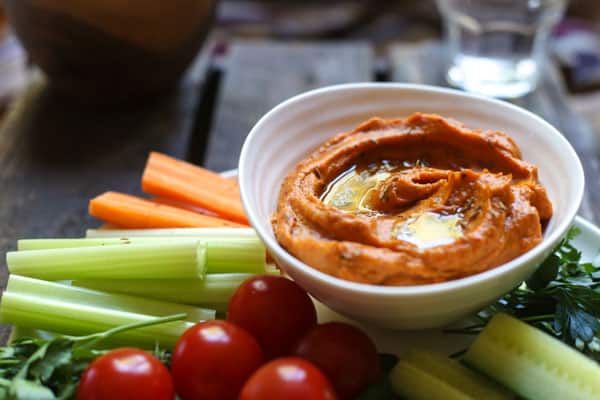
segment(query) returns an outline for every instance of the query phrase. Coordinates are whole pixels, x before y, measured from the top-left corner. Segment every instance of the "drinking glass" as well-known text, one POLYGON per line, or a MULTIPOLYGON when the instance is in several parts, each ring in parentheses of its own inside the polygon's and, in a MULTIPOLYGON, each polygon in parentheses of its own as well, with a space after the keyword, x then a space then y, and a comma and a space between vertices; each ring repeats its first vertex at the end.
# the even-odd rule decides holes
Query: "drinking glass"
POLYGON ((522 96, 535 89, 539 76, 539 66, 545 56, 545 43, 552 27, 562 18, 567 0, 437 0, 445 24, 448 47, 449 65, 447 72, 447 79, 450 84, 471 92, 502 98, 514 98, 522 96))

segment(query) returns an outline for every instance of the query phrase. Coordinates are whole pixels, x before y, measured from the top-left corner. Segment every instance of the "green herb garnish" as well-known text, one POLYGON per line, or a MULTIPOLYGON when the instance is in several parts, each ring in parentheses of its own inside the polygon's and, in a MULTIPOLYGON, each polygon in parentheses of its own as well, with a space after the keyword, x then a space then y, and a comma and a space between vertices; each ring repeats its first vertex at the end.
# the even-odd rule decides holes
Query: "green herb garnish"
POLYGON ((592 262, 581 263, 581 252, 572 244, 572 240, 581 232, 578 228, 572 227, 553 252, 540 266, 536 272, 525 283, 504 296, 494 304, 481 311, 477 316, 479 322, 462 329, 448 331, 455 333, 476 334, 480 332, 494 314, 501 312, 510 314, 550 334, 594 359, 600 362, 600 257, 596 257, 592 262))
MULTIPOLYGON (((34 338, 21 338, 4 347, 0 347, 0 400, 6 399, 23 400, 40 400, 69 399, 73 397, 81 376, 89 364, 98 356, 104 354, 107 350, 95 348, 103 341, 119 333, 149 326, 185 319, 187 314, 178 314, 170 316, 155 318, 139 323, 125 325, 102 332, 84 336, 75 336, 59 335, 49 340, 34 338)), ((162 362, 168 361, 169 353, 156 347, 155 353, 162 362)))

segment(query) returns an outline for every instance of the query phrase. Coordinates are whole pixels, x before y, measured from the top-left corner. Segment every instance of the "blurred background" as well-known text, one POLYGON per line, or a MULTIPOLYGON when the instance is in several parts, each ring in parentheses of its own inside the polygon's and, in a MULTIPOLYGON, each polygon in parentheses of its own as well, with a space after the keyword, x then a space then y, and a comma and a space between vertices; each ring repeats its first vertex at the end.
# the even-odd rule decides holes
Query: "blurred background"
MULTIPOLYGON (((212 0, 185 1, 184 13, 176 15, 170 11, 135 1, 127 7, 132 10, 138 2, 140 7, 157 10, 148 12, 147 23, 154 14, 165 22, 160 24, 163 30, 151 28, 153 32, 147 32, 137 26, 128 26, 124 18, 122 24, 108 27, 118 34, 127 29, 133 29, 132 40, 150 41, 158 46, 169 46, 179 49, 168 56, 171 60, 182 59, 161 77, 156 77, 157 72, 166 68, 155 68, 150 77, 155 81, 162 80, 165 86, 172 85, 171 76, 178 76, 179 70, 187 66, 204 36, 208 33, 203 49, 221 59, 226 58, 229 43, 238 38, 257 39, 269 38, 286 41, 339 40, 367 41, 373 45, 376 52, 381 51, 382 56, 377 59, 376 71, 386 75, 384 48, 393 43, 417 43, 442 38, 444 31, 441 17, 434 0, 402 0, 394 1, 372 0, 252 0, 221 0, 216 4, 213 15, 212 0), (190 44, 191 31, 198 32, 196 43, 190 44), (188 50, 184 52, 181 38, 185 38, 188 50), (185 32, 185 36, 177 37, 177 31, 185 32)), ((50 53, 63 51, 63 44, 51 39, 53 32, 44 30, 54 12, 61 12, 59 3, 71 9, 84 8, 73 1, 0 0, 0 110, 4 108, 29 82, 39 76, 35 64, 43 65, 46 72, 53 73, 61 87, 75 87, 78 91, 101 92, 106 86, 106 82, 94 78, 95 87, 83 88, 91 80, 73 82, 73 75, 83 75, 83 68, 66 70, 50 53), (29 57, 22 48, 6 18, 5 7, 9 8, 11 18, 21 39, 28 43, 29 57), (46 15, 30 11, 41 6, 52 11, 46 15), (48 38, 45 43, 40 43, 40 36, 48 38)), ((600 87, 600 57, 597 53, 600 48, 600 3, 596 0, 572 0, 559 24, 553 28, 548 45, 551 57, 557 62, 564 77, 573 107, 593 119, 600 107, 596 92, 600 87)), ((124 87, 110 71, 115 62, 112 56, 122 59, 124 52, 94 58, 84 47, 74 47, 72 52, 81 54, 76 61, 87 68, 94 62, 105 71, 113 85, 124 87)), ((142 54, 134 54, 130 62, 156 62, 142 54)), ((107 10, 114 0, 108 1, 93 11, 98 15, 107 10)), ((140 87, 151 87, 155 82, 149 84, 149 77, 139 76, 140 87)), ((69 20, 65 19, 64 26, 69 26, 69 20)), ((68 15, 74 18, 75 10, 68 15)), ((600 127, 600 121, 593 121, 600 127)))

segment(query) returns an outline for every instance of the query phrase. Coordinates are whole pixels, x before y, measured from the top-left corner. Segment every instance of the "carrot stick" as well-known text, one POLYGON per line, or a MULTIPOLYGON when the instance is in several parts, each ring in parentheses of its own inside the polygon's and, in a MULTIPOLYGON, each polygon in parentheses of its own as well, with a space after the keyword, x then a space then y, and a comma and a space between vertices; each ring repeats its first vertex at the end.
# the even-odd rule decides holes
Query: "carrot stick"
POLYGON ((121 228, 121 227, 118 226, 110 223, 104 223, 103 225, 99 227, 99 229, 106 230, 117 230, 121 228))
POLYGON ((176 200, 168 198, 162 197, 155 197, 149 201, 151 201, 155 203, 160 204, 171 206, 195 212, 203 215, 207 215, 217 217, 222 217, 214 212, 209 210, 176 200))
POLYGON ((89 212, 93 216, 120 227, 133 229, 156 228, 197 227, 242 227, 242 225, 218 218, 204 215, 170 206, 154 203, 148 200, 124 194, 113 192, 107 192, 89 201, 89 212))
POLYGON ((142 179, 142 187, 145 192, 160 197, 168 198, 210 210, 230 220, 246 224, 248 221, 241 203, 237 181, 222 177, 218 174, 208 170, 157 152, 151 152, 142 179))

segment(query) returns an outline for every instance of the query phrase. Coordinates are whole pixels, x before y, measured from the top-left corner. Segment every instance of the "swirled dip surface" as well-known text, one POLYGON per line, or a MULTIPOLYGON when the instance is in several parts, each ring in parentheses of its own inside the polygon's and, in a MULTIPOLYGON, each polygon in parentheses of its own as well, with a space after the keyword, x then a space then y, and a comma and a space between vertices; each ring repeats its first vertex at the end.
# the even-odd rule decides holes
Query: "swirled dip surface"
POLYGON ((453 120, 448 120, 436 115, 415 114, 406 119, 398 120, 371 119, 353 131, 335 136, 300 163, 286 178, 281 188, 277 209, 273 216, 272 223, 277 240, 292 254, 307 264, 324 272, 347 280, 382 285, 414 285, 452 280, 496 267, 528 251, 542 240, 542 226, 552 215, 552 207, 545 190, 538 182, 536 166, 522 160, 520 151, 508 134, 492 131, 472 130, 453 120))

